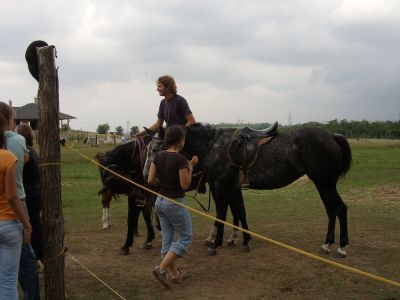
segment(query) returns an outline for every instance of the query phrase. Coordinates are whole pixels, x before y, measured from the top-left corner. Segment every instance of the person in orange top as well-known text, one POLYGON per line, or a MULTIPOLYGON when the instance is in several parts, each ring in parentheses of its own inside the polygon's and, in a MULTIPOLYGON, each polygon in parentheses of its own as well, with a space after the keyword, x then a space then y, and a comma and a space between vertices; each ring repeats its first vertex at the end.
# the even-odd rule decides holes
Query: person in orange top
POLYGON ((7 126, 7 122, 4 117, 0 114, 0 299, 18 300, 17 281, 22 243, 26 244, 30 243, 32 229, 22 203, 17 195, 16 172, 16 167, 17 159, 15 155, 6 149, 6 138, 5 133, 7 126))

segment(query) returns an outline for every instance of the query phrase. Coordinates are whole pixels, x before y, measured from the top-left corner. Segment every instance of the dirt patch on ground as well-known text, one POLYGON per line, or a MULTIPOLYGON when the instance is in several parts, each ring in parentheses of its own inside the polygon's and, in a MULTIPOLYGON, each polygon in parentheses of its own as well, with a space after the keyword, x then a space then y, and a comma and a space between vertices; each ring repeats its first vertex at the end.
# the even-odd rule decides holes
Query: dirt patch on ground
POLYGON ((384 186, 373 187, 361 190, 357 189, 351 190, 345 195, 346 203, 365 203, 363 204, 374 203, 387 204, 396 206, 400 206, 400 187, 397 185, 382 185, 384 186))
MULTIPOLYGON (((190 277, 183 283, 167 291, 151 275, 152 268, 159 263, 159 251, 161 245, 159 232, 151 250, 140 249, 145 239, 144 224, 140 224, 140 236, 135 239, 135 244, 128 256, 117 255, 119 248, 122 244, 126 230, 124 220, 119 218, 109 230, 101 230, 100 224, 90 224, 78 226, 71 224, 65 241, 70 250, 66 257, 66 282, 69 299, 120 299, 74 261, 68 254, 73 256, 126 299, 341 299, 400 299, 400 290, 396 288, 333 267, 256 239, 251 240, 251 252, 243 253, 239 247, 234 248, 224 247, 220 248, 216 257, 209 257, 204 242, 210 228, 195 222, 193 244, 187 257, 178 262, 179 266, 188 271, 190 277)), ((399 281, 399 276, 390 265, 399 265, 400 261, 397 253, 400 243, 398 238, 391 239, 383 231, 372 233, 367 237, 354 231, 350 255, 345 259, 339 259, 329 255, 322 255, 323 257, 399 281)), ((283 231, 297 231, 299 235, 292 240, 282 241, 319 256, 319 247, 326 220, 324 218, 319 230, 315 230, 314 225, 297 224, 297 228, 286 222, 281 226, 271 227, 269 234, 276 237, 283 231)), ((398 195, 399 188, 386 188, 373 191, 389 197, 398 195)))

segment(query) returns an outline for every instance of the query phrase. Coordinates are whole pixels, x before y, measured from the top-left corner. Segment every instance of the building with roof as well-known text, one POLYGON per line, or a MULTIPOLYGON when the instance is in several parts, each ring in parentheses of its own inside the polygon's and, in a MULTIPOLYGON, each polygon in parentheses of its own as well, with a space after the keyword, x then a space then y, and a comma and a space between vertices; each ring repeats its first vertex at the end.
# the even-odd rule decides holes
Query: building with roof
MULTIPOLYGON (((38 130, 38 105, 35 103, 29 103, 25 105, 20 107, 13 107, 14 111, 15 109, 16 115, 15 120, 16 124, 24 123, 25 124, 29 124, 33 130, 38 130)), ((59 113, 60 128, 66 123, 68 126, 69 129, 69 123, 71 119, 76 119, 76 117, 60 112, 59 113)))

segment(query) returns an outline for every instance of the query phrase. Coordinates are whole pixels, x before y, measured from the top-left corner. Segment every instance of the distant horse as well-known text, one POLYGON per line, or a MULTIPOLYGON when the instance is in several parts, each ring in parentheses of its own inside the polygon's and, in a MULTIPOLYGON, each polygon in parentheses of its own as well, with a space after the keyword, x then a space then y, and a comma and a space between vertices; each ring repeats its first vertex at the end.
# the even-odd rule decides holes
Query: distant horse
MULTIPOLYGON (((141 211, 147 227, 147 238, 143 248, 151 248, 153 239, 155 238, 155 234, 152 223, 152 208, 154 204, 155 196, 154 194, 147 192, 115 175, 107 170, 99 167, 100 174, 103 186, 98 193, 102 196, 103 212, 103 229, 109 228, 111 225, 109 214, 109 208, 111 199, 121 194, 128 195, 128 228, 126 240, 120 250, 120 254, 129 255, 129 247, 133 246, 134 235, 137 231, 138 219, 141 211)), ((151 138, 150 134, 146 136, 138 138, 131 142, 120 145, 105 154, 99 153, 96 156, 97 161, 102 165, 115 172, 143 186, 145 185, 143 174, 143 168, 146 157, 147 145, 151 138)))
MULTIPOLYGON (((329 253, 329 246, 334 243, 335 222, 337 216, 340 224, 340 246, 337 252, 342 256, 347 256, 345 246, 348 245, 347 208, 337 191, 336 186, 339 177, 345 175, 350 168, 352 159, 350 146, 344 136, 332 133, 319 128, 305 127, 281 133, 277 133, 269 143, 260 147, 251 168, 247 172, 250 189, 277 189, 288 185, 305 174, 313 181, 324 204, 328 218, 328 225, 326 239, 321 249, 329 253)), ((187 128, 186 143, 181 152, 188 156, 196 155, 200 158, 198 167, 206 176, 216 205, 217 218, 225 221, 228 205, 230 206, 235 220, 240 222, 243 229, 248 229, 245 209, 241 187, 239 166, 231 161, 238 153, 231 152, 237 129, 218 129, 208 125, 195 124, 187 128)), ((224 227, 223 223, 215 222, 216 234, 214 242, 208 249, 210 255, 215 255, 217 247, 222 246, 224 227)), ((249 234, 243 232, 243 240, 242 247, 248 250, 249 234)), ((262 136, 262 130, 248 135, 252 137, 262 136)))

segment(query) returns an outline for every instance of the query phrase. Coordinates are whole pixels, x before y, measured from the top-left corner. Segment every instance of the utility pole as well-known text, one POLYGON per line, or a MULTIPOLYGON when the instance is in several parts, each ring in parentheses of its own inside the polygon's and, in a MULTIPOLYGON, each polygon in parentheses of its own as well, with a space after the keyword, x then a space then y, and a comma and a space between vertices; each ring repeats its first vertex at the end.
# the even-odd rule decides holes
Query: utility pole
POLYGON ((63 300, 65 296, 64 267, 65 267, 64 252, 64 220, 62 208, 61 193, 61 177, 60 154, 59 131, 59 96, 58 73, 55 64, 55 49, 53 45, 37 48, 39 75, 38 104, 39 102, 38 113, 39 143, 40 149, 40 161, 43 167, 40 170, 41 179, 44 184, 42 186, 42 210, 44 266, 45 286, 46 295, 44 299, 58 299, 63 300))
POLYGON ((130 137, 130 122, 128 121, 126 121, 126 136, 129 137, 130 137))

